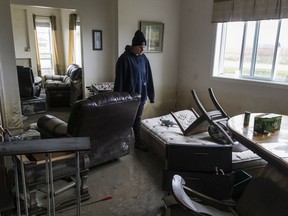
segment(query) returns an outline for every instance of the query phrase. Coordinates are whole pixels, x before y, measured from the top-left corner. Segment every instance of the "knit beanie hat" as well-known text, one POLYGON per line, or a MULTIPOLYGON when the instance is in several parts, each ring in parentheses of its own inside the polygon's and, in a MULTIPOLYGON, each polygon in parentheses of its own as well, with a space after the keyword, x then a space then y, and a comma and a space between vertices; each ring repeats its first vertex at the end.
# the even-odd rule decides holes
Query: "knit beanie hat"
POLYGON ((135 33, 135 34, 132 40, 132 46, 137 46, 146 45, 146 40, 143 34, 140 30, 137 30, 135 33))

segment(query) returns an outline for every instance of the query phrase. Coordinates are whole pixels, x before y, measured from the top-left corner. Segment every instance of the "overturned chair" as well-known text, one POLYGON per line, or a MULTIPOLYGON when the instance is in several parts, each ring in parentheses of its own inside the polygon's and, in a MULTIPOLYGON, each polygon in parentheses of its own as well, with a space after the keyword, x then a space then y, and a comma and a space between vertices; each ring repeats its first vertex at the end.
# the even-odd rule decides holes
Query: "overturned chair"
MULTIPOLYGON (((172 186, 173 190, 172 194, 177 202, 186 212, 179 214, 179 210, 175 216, 185 215, 204 216, 257 216, 268 216, 273 215, 282 216, 287 215, 288 211, 287 203, 288 199, 287 187, 283 187, 287 181, 287 175, 279 173, 272 167, 267 167, 259 176, 251 180, 239 199, 235 200, 231 199, 227 200, 217 200, 190 188, 185 185, 185 181, 180 175, 174 175, 172 182, 172 186), (276 179, 271 179, 271 173, 276 174, 277 175, 276 179)), ((172 203, 169 199, 170 207, 175 208, 172 203)), ((168 197, 164 198, 167 204, 168 197)), ((173 216, 173 214, 169 215, 173 216)))
POLYGON ((91 150, 88 154, 90 161, 90 167, 98 165, 118 158, 129 154, 130 150, 130 144, 132 141, 132 128, 138 108, 140 100, 140 94, 132 95, 122 92, 107 92, 92 96, 76 102, 73 106, 69 119, 67 123, 51 115, 45 115, 38 120, 37 125, 42 139, 48 138, 65 137, 90 137, 91 146, 91 150))

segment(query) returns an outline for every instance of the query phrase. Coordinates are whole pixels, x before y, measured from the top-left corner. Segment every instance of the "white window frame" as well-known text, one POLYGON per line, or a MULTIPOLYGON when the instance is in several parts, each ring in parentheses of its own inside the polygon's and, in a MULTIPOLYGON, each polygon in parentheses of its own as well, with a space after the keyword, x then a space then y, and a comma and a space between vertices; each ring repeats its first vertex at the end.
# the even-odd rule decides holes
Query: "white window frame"
POLYGON ((76 23, 75 41, 75 45, 74 43, 75 49, 75 54, 76 60, 75 58, 76 64, 77 64, 81 66, 82 66, 82 58, 81 41, 81 31, 80 20, 78 19, 76 23))
MULTIPOLYGON (((235 74, 234 76, 226 76, 221 73, 223 70, 224 56, 224 52, 222 52, 224 49, 224 43, 226 34, 222 34, 225 33, 225 25, 227 24, 218 23, 217 26, 215 34, 215 39, 214 60, 212 78, 228 79, 245 81, 249 81, 261 83, 281 85, 288 86, 288 80, 284 81, 279 81, 273 80, 274 76, 275 62, 277 51, 274 54, 273 58, 274 60, 272 65, 273 69, 271 72, 271 76, 270 78, 258 77, 253 76, 254 71, 250 71, 250 76, 242 75, 241 72, 241 63, 243 59, 243 48, 242 48, 240 60, 239 70, 239 74, 235 74)), ((277 37, 279 41, 279 36, 281 25, 281 20, 279 20, 277 36, 277 37)), ((255 55, 252 61, 251 59, 252 65, 255 64, 255 55)), ((259 22, 262 22, 261 21, 257 21, 258 28, 259 26, 259 22)), ((277 46, 275 45, 275 50, 277 50, 277 46)), ((276 40, 275 44, 277 44, 276 40)), ((243 47, 243 43, 242 41, 242 45, 243 47)))
MULTIPOLYGON (((41 53, 43 54, 50 55, 50 58, 42 58, 41 55, 40 46, 38 45, 39 49, 39 53, 40 61, 40 63, 42 59, 47 60, 49 60, 51 63, 51 68, 44 68, 41 63, 41 69, 42 75, 54 75, 54 66, 53 49, 53 44, 51 25, 51 21, 49 17, 36 16, 36 27, 37 35, 38 35, 38 32, 37 27, 41 26, 43 27, 47 27, 49 30, 49 37, 48 35, 49 40, 50 52, 48 53, 41 53)), ((38 40, 38 44, 39 44, 39 36, 38 36, 37 36, 38 40)))

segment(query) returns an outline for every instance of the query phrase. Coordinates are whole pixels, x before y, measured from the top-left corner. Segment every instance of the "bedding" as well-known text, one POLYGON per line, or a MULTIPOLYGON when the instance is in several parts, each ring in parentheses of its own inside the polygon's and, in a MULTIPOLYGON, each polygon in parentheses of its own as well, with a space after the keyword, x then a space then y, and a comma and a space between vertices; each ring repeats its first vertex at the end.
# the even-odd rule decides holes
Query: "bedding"
MULTIPOLYGON (((159 157, 159 159, 165 162, 166 156, 166 146, 169 144, 194 145, 205 147, 211 145, 224 145, 214 142, 210 137, 208 132, 201 132, 196 134, 184 136, 182 131, 171 114, 145 119, 142 120, 142 137, 143 141, 148 145, 150 150, 159 157)), ((232 151, 232 170, 244 170, 253 176, 258 174, 262 167, 268 163, 256 154, 249 150, 245 150, 243 151, 238 151, 236 152, 232 151)), ((197 118, 191 110, 181 110, 173 113, 181 122, 181 124, 184 129, 189 127, 197 118)))

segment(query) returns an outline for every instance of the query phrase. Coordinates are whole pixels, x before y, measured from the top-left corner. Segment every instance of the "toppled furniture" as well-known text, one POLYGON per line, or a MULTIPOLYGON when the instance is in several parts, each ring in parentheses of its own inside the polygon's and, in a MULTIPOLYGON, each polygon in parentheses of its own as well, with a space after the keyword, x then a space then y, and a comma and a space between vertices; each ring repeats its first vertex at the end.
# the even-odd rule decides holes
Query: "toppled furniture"
POLYGON ((20 141, 0 142, 0 156, 12 156, 14 164, 14 173, 15 195, 16 199, 15 204, 17 208, 17 215, 36 215, 46 213, 55 215, 56 210, 69 205, 77 203, 77 215, 80 215, 80 201, 87 200, 90 196, 86 185, 86 181, 88 172, 89 160, 85 153, 90 149, 90 141, 88 137, 80 137, 76 138, 68 138, 44 140, 26 140, 20 141))
MULTIPOLYGON (((184 136, 171 114, 161 116, 142 120, 143 141, 147 142, 152 150, 156 152, 159 157, 162 161, 166 161, 166 149, 167 145, 172 144, 180 144, 185 146, 195 145, 199 145, 204 147, 211 144, 219 147, 219 144, 212 140, 212 139, 207 131, 188 136, 184 136), (161 122, 168 121, 172 123, 172 126, 167 126, 161 122)), ((232 170, 238 170, 243 169, 251 174, 268 163, 262 159, 250 150, 246 150, 241 152, 237 151, 232 153, 232 170)), ((196 120, 197 118, 194 113, 190 110, 181 110, 173 113, 181 120, 183 125, 189 126, 192 122, 196 120)))
POLYGON ((67 123, 51 115, 46 115, 40 118, 37 123, 38 129, 41 135, 41 138, 69 137, 89 136, 91 143, 91 150, 88 155, 90 159, 90 167, 113 160, 126 155, 129 154, 130 148, 130 144, 132 141, 132 128, 138 108, 140 99, 140 95, 129 95, 128 93, 120 92, 104 92, 76 102, 73 106, 69 119, 67 123))
POLYGON ((75 64, 72 64, 68 66, 67 70, 66 75, 45 75, 44 77, 46 98, 48 106, 53 107, 57 107, 73 105, 76 101, 81 99, 83 98, 82 81, 82 69, 79 65, 75 64))
MULTIPOLYGON (((194 88, 191 92, 193 97, 201 113, 201 117, 204 117, 204 120, 209 123, 208 130, 209 134, 214 141, 218 143, 223 145, 228 144, 232 144, 234 149, 238 149, 238 151, 243 151, 247 149, 247 148, 242 145, 242 144, 235 140, 234 139, 231 133, 227 127, 227 122, 230 118, 221 106, 216 98, 212 89, 213 88, 208 89, 210 97, 216 109, 215 110, 207 111, 201 102, 194 88)), ((199 116, 199 118, 197 120, 201 118, 199 116)))
MULTIPOLYGON (((163 176, 163 190, 167 191, 171 191, 171 180, 174 174, 180 174, 188 183, 188 187, 190 182, 186 179, 201 179, 198 184, 210 184, 209 181, 214 177, 220 180, 216 180, 212 183, 219 183, 219 187, 230 181, 229 180, 229 175, 234 171, 243 170, 251 176, 255 176, 268 163, 250 150, 238 151, 232 151, 232 145, 221 145, 212 140, 208 132, 201 132, 196 134, 184 136, 180 128, 171 114, 161 116, 142 120, 142 139, 149 147, 163 162, 165 164, 163 176), (221 175, 217 176, 217 172, 221 174, 221 175), (214 170, 214 175, 212 173, 213 168, 214 170), (211 174, 207 173, 203 172, 211 172, 211 174), (222 175, 222 171, 225 173, 222 175)), ((173 113, 182 123, 185 128, 189 127, 197 118, 191 110, 182 110, 173 113)), ((226 197, 228 193, 223 193, 226 197)), ((226 192, 230 189, 226 188, 226 192)))
POLYGON ((229 198, 233 184, 234 175, 232 169, 232 145, 223 145, 207 144, 204 146, 195 144, 193 145, 169 144, 166 148, 166 162, 163 174, 162 189, 165 191, 171 191, 171 180, 174 174, 182 175, 187 181, 187 185, 193 185, 201 192, 218 199, 224 199, 229 198))
POLYGON ((190 188, 185 185, 185 181, 181 176, 177 175, 174 176, 172 181, 173 195, 181 207, 186 210, 189 215, 195 215, 232 216, 239 215, 252 216, 256 215, 267 216, 273 215, 284 216, 288 214, 288 208, 287 204, 288 200, 287 183, 287 175, 275 172, 272 167, 266 167, 264 171, 258 176, 250 181, 243 193, 238 200, 215 200, 208 196, 190 188), (274 175, 265 175, 272 171, 274 175))

